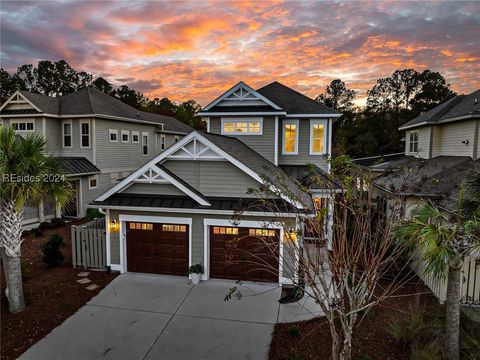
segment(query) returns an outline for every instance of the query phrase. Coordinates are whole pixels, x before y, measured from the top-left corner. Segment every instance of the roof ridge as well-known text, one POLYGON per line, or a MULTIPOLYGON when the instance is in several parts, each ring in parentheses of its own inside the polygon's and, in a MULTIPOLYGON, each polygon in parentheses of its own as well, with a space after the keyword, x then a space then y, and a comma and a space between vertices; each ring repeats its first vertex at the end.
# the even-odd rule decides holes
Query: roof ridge
POLYGON ((457 95, 451 98, 449 102, 445 105, 445 107, 438 112, 438 118, 442 118, 445 115, 454 107, 460 103, 460 101, 464 99, 466 95, 462 95, 457 95))

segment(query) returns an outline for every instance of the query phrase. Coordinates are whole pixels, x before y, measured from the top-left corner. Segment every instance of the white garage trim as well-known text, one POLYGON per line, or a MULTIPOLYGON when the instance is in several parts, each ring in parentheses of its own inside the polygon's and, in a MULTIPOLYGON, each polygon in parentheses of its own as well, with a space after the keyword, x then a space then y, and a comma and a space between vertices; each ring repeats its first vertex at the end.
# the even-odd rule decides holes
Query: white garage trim
POLYGON ((120 214, 119 216, 120 228, 119 232, 120 236, 119 242, 120 252, 120 272, 124 273, 128 271, 127 267, 126 234, 126 222, 135 222, 156 223, 179 224, 185 225, 189 225, 189 266, 193 265, 192 264, 192 218, 182 217, 168 217, 154 216, 132 215, 126 215, 120 214))
POLYGON ((286 282, 286 279, 282 277, 283 265, 283 246, 284 230, 281 223, 271 223, 263 221, 236 220, 214 219, 204 219, 204 273, 201 280, 208 280, 210 275, 210 265, 209 261, 210 257, 210 236, 209 226, 216 226, 238 227, 247 228, 259 228, 280 229, 280 236, 279 240, 280 244, 279 253, 279 277, 278 282, 281 284, 286 282))

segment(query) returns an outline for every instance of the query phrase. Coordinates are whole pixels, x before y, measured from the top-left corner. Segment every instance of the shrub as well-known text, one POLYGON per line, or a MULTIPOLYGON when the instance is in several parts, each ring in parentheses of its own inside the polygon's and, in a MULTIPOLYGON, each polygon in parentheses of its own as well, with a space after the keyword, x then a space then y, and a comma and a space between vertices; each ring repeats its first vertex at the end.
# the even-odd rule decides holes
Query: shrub
POLYGON ((361 355, 356 358, 356 360, 373 360, 373 359, 369 354, 363 353, 361 355))
POLYGON ((52 229, 56 227, 51 223, 49 222, 43 222, 41 223, 40 224, 38 228, 43 231, 46 230, 52 229))
POLYGON ((41 228, 39 227, 32 230, 32 231, 35 237, 41 237, 43 236, 43 232, 41 228))
POLYGON ((295 325, 290 325, 287 330, 289 334, 290 335, 296 337, 300 336, 300 329, 295 325))
POLYGON ((56 228, 57 228, 65 226, 65 220, 64 220, 60 218, 54 218, 51 220, 51 224, 56 228))
POLYGON ((42 246, 43 260, 45 264, 49 267, 53 267, 57 266, 64 260, 64 256, 60 249, 65 244, 62 237, 57 234, 53 234, 42 246))
POLYGON ((201 274, 203 273, 203 269, 201 264, 197 264, 190 266, 189 270, 189 274, 201 274))
POLYGON ((90 208, 91 209, 87 209, 86 217, 87 221, 92 221, 92 220, 104 217, 105 215, 101 213, 98 209, 90 208))

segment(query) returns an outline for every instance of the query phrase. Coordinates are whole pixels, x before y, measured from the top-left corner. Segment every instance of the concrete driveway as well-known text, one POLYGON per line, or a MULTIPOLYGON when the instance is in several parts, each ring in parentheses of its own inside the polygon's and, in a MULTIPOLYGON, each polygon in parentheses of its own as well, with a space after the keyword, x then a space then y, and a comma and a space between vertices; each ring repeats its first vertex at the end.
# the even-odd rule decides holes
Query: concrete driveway
POLYGON ((266 359, 274 325, 279 321, 294 321, 309 318, 319 314, 316 309, 301 304, 279 305, 281 289, 277 286, 265 284, 245 284, 241 289, 242 299, 223 300, 225 296, 234 283, 230 281, 212 280, 193 286, 187 278, 137 274, 125 274, 118 277, 88 303, 20 357, 23 360, 61 360, 126 359, 130 360, 143 359, 147 360, 160 359, 164 360, 193 359, 266 359))

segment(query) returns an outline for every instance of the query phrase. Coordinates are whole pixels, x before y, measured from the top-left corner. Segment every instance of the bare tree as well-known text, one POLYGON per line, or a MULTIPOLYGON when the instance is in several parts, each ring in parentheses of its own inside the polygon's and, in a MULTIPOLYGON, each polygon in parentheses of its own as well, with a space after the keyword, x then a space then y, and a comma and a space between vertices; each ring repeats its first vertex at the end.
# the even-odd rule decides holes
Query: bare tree
MULTIPOLYGON (((256 234, 258 239, 262 241, 264 250, 279 257, 283 265, 283 276, 292 282, 296 288, 315 301, 321 309, 329 325, 332 341, 332 360, 347 360, 352 358, 352 341, 355 329, 370 310, 388 297, 392 295, 410 279, 410 272, 406 271, 409 262, 404 259, 404 249, 394 240, 392 227, 399 216, 400 206, 395 207, 390 212, 388 218, 383 214, 377 212, 369 196, 370 178, 344 160, 337 168, 337 174, 340 180, 339 189, 326 191, 322 197, 312 203, 301 196, 293 196, 291 191, 277 184, 282 184, 282 179, 271 180, 265 175, 265 181, 276 185, 276 190, 272 191, 270 185, 258 190, 251 189, 258 201, 251 203, 236 214, 236 218, 241 218, 244 211, 261 210, 273 214, 272 220, 265 222, 265 228, 282 227, 284 238, 279 240, 283 242, 283 251, 279 251, 278 240, 268 236, 268 232, 256 234), (290 213, 291 217, 285 218, 286 210, 290 213), (293 203, 302 205, 294 208, 293 203), (284 201, 277 201, 282 195, 284 201)), ((265 271, 279 272, 264 256, 254 255, 249 260, 265 271)), ((328 188, 324 178, 312 173, 311 178, 321 188, 328 188)), ((231 291, 240 291, 235 288, 231 291)))

